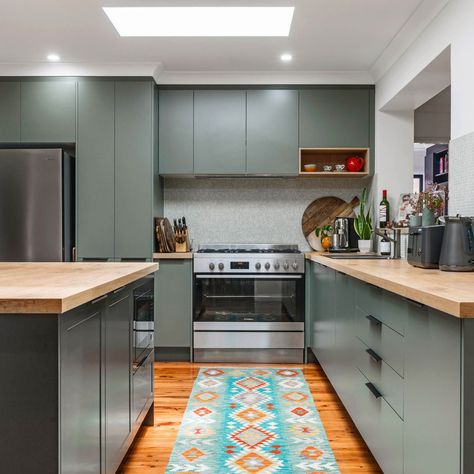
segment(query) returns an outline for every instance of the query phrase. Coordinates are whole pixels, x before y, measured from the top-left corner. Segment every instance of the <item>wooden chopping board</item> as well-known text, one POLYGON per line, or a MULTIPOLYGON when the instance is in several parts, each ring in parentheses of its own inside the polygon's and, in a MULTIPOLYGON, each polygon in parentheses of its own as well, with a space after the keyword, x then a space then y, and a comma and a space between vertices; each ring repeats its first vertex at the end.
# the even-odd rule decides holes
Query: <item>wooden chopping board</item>
POLYGON ((336 217, 349 217, 353 216, 353 209, 359 205, 359 198, 355 197, 348 203, 337 197, 323 197, 315 200, 307 207, 303 214, 302 221, 302 230, 305 237, 308 241, 308 236, 318 228, 329 224, 333 225, 336 217))

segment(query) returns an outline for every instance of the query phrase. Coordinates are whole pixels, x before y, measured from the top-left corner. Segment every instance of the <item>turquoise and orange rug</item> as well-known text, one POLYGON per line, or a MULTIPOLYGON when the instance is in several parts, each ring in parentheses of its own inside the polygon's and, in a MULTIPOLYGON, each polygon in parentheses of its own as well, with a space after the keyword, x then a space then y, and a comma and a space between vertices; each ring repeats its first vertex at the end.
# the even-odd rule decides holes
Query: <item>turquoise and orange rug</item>
POLYGON ((311 474, 340 473, 302 371, 298 369, 220 368, 201 369, 195 382, 166 473, 243 474, 303 473, 311 474))

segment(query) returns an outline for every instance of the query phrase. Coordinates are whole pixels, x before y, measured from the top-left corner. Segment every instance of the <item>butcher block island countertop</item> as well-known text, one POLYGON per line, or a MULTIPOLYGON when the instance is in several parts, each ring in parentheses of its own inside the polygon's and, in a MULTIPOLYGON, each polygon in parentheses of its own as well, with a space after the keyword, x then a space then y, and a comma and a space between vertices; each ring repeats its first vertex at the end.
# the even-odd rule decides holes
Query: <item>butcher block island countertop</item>
POLYGON ((83 262, 79 263, 0 263, 0 313, 51 314, 60 314, 93 300, 156 271, 159 267, 158 263, 142 263, 83 262))
POLYGON ((438 310, 460 318, 474 318, 474 272, 444 272, 437 270, 430 270, 413 267, 404 260, 349 260, 328 258, 317 252, 305 253, 306 258, 363 281, 438 310))

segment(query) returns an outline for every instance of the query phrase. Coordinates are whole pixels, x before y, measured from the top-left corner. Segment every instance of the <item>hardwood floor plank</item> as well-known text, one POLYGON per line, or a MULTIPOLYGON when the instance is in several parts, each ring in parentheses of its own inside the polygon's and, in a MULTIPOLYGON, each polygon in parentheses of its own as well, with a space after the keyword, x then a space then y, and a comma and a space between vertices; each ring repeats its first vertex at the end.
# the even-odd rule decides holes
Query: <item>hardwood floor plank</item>
MULTIPOLYGON (((155 427, 142 427, 137 436, 118 472, 126 474, 164 474, 194 382, 201 367, 230 366, 251 367, 251 364, 194 364, 182 362, 172 362, 168 363, 155 363, 155 427)), ((378 474, 382 473, 320 366, 316 364, 299 365, 289 364, 284 367, 293 367, 302 369, 309 386, 335 456, 342 474, 378 474)), ((257 364, 258 367, 282 367, 277 365, 267 364, 257 364)))

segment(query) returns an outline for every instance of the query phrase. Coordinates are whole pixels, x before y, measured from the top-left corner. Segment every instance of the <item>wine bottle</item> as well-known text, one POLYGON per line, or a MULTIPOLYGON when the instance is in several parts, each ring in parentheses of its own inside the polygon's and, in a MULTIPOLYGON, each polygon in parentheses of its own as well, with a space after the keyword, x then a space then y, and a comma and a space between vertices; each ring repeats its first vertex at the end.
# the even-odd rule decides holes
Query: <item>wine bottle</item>
POLYGON ((388 237, 387 231, 385 229, 384 234, 384 235, 381 240, 380 245, 380 251, 381 255, 390 255, 391 253, 391 243, 388 237))
POLYGON ((386 228, 390 220, 390 207, 389 202, 387 198, 387 190, 383 190, 383 196, 379 206, 379 224, 380 228, 386 228))

